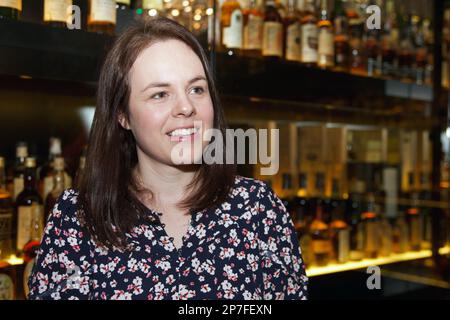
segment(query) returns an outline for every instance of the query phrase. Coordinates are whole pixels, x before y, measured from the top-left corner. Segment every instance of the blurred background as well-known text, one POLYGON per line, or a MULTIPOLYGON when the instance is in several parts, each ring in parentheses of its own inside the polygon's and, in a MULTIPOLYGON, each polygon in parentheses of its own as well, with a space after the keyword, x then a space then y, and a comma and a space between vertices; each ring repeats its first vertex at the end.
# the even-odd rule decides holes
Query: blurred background
POLYGON ((50 0, 0 0, 0 299, 24 299, 27 292, 26 282, 49 210, 63 189, 74 185, 83 173, 84 153, 95 108, 96 85, 102 61, 115 36, 136 20, 158 16, 174 19, 194 33, 207 51, 216 77, 227 119, 231 128, 279 129, 280 170, 275 176, 260 176, 261 165, 239 165, 239 174, 267 181, 283 200, 294 221, 310 281, 310 299, 393 298, 450 299, 450 228, 449 195, 450 134, 449 119, 450 1, 404 0, 50 0), (380 266, 380 289, 368 289, 369 266, 380 266), (80 15, 73 17, 67 6, 78 5, 80 15), (79 22, 80 29, 69 29, 66 20, 75 25, 79 22))

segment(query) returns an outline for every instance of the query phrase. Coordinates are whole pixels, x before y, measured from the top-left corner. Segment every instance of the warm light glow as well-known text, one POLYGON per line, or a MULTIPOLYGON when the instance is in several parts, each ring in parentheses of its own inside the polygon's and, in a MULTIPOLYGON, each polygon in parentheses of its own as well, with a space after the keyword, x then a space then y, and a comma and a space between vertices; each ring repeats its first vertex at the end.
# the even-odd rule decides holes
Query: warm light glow
POLYGON ((213 15, 214 11, 213 8, 207 8, 206 11, 206 15, 211 16, 209 15, 213 15))
POLYGON ((197 30, 201 28, 201 24, 197 22, 196 21, 193 25, 194 29, 197 30))
POLYGON ((388 257, 383 257, 375 259, 366 259, 359 261, 353 261, 341 264, 330 264, 326 266, 320 267, 313 267, 307 268, 306 272, 309 278, 311 277, 333 273, 347 271, 360 269, 364 269, 370 266, 376 266, 399 262, 419 259, 428 258, 432 256, 431 250, 421 250, 423 251, 412 252, 408 252, 400 254, 393 254, 388 257))
POLYGON ((194 13, 197 15, 201 15, 202 13, 202 9, 198 8, 196 9, 195 9, 194 13))
POLYGON ((148 13, 148 15, 154 17, 152 16, 156 16, 158 12, 157 11, 156 9, 150 9, 148 13))
POLYGON ((6 261, 9 265, 20 265, 24 263, 23 259, 21 258, 16 257, 15 255, 11 255, 6 261))
POLYGON ((200 21, 201 19, 201 15, 197 14, 195 15, 194 16, 194 20, 196 21, 200 21))
POLYGON ((171 15, 175 17, 179 16, 180 13, 178 9, 174 9, 171 11, 171 15))
POLYGON ((297 196, 300 197, 305 197, 306 195, 306 189, 302 188, 297 191, 297 196))
POLYGON ((187 14, 188 13, 192 11, 192 7, 188 6, 184 8, 184 10, 187 14))
POLYGON ((186 0, 182 2, 183 7, 185 7, 189 6, 190 2, 186 0))

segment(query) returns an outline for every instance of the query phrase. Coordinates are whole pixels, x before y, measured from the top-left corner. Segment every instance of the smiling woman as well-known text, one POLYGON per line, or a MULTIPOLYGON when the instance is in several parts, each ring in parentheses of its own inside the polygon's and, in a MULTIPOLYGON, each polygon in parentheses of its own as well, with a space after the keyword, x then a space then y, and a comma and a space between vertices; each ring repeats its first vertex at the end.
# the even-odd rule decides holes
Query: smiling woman
POLYGON ((161 17, 138 22, 119 37, 107 57, 100 75, 97 104, 87 152, 85 172, 77 189, 68 189, 59 198, 49 218, 29 283, 31 299, 306 299, 307 280, 293 223, 282 202, 264 182, 235 175, 235 165, 224 162, 212 164, 198 163, 210 142, 202 136, 207 129, 218 129, 225 135, 226 125, 211 71, 205 53, 193 35, 175 22, 161 17), (176 147, 188 155, 185 164, 175 164, 171 151, 176 147), (201 143, 201 148, 193 148, 193 142, 201 143))

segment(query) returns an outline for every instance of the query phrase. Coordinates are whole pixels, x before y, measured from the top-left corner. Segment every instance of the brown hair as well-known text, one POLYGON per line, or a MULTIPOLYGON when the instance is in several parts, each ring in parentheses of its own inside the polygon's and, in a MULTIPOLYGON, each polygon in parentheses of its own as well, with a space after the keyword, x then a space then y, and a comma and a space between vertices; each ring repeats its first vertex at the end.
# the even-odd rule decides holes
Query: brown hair
MULTIPOLYGON (((136 142, 132 132, 121 127, 118 120, 119 114, 129 116, 129 97, 130 93, 129 72, 137 57, 143 50, 153 43, 173 39, 181 41, 189 46, 201 61, 205 72, 214 109, 214 128, 221 130, 225 137, 226 123, 213 77, 206 54, 194 35, 178 23, 166 18, 151 18, 140 20, 130 27, 116 39, 103 64, 98 84, 96 109, 87 150, 85 171, 79 184, 79 197, 85 223, 95 240, 108 247, 125 248, 127 243, 125 234, 135 226, 139 217, 145 217, 147 209, 138 199, 134 191, 139 189, 132 172, 137 162, 136 142)), ((225 164, 199 165, 194 179, 188 188, 190 192, 179 205, 182 209, 189 209, 191 213, 214 207, 225 200, 234 182, 236 165, 225 164)))

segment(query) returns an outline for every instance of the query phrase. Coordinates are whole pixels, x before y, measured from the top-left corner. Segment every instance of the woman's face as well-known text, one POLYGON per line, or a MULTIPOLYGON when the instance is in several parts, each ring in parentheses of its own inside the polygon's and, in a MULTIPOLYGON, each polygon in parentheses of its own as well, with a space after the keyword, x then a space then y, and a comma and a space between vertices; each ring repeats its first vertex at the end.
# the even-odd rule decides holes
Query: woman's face
POLYGON ((141 52, 130 70, 129 77, 131 90, 129 104, 129 119, 120 118, 120 122, 123 127, 132 131, 136 140, 138 152, 142 152, 153 160, 169 165, 184 163, 197 163, 201 159, 203 150, 208 143, 202 140, 203 133, 208 129, 212 128, 214 115, 212 102, 203 66, 197 55, 183 42, 176 40, 168 40, 154 43, 141 52), (179 159, 173 159, 174 155, 179 159))

